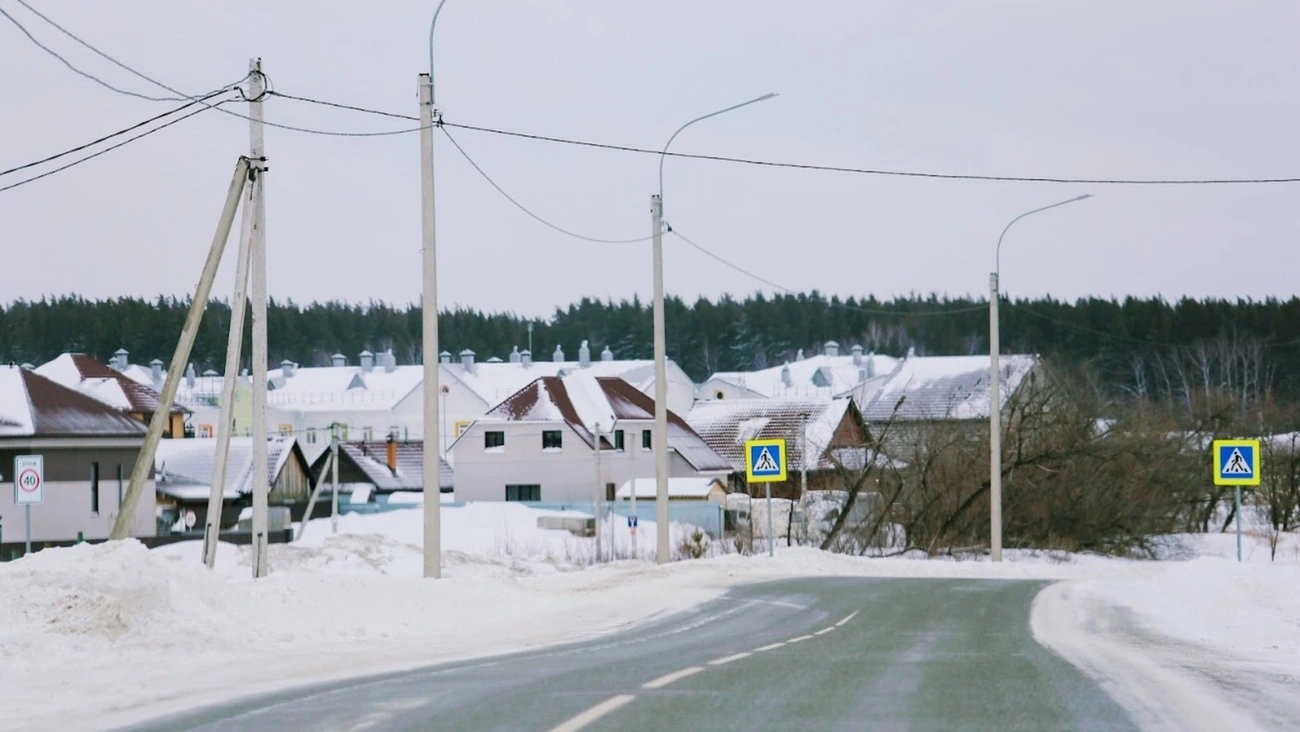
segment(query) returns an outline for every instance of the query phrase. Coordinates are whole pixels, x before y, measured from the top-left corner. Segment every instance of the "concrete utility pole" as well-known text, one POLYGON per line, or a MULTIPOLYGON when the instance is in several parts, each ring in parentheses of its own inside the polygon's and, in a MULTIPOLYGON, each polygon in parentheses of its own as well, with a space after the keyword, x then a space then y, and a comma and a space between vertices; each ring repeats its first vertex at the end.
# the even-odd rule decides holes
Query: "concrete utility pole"
POLYGON ((990 404, 990 465, 991 473, 990 488, 991 560, 999 563, 1002 559, 1002 499, 1000 402, 999 329, 999 292, 1000 250, 1003 238, 1011 226, 1027 216, 1091 197, 1089 193, 1021 214, 1009 222, 999 237, 995 254, 995 271, 990 274, 990 404))
POLYGON ((332 485, 331 508, 331 520, 332 534, 338 534, 338 488, 339 482, 338 478, 339 468, 338 458, 339 452, 338 427, 336 423, 331 425, 331 481, 332 485))
POLYGON ((655 455, 657 562, 661 564, 670 562, 669 539, 669 516, 667 422, 666 346, 665 341, 662 238, 663 226, 663 166, 667 151, 676 137, 688 127, 700 121, 774 97, 775 93, 769 94, 698 117, 684 124, 671 136, 661 152, 659 164, 659 193, 651 198, 652 217, 654 289, 653 302, 655 378, 655 415, 652 445, 655 455))
POLYGON ((266 231, 264 187, 266 168, 262 99, 266 88, 260 59, 250 60, 250 128, 253 219, 249 251, 252 282, 252 353, 253 461, 252 469, 253 513, 252 521, 253 543, 253 578, 259 578, 268 574, 268 501, 269 487, 267 406, 268 350, 267 312, 266 231))
POLYGON ((600 439, 601 434, 599 423, 595 423, 594 444, 595 486, 595 505, 596 523, 595 527, 596 561, 600 563, 602 556, 602 536, 603 532, 602 519, 602 481, 600 439))
POLYGON ((152 470, 157 446, 169 417, 183 374, 183 364, 188 362, 199 324, 209 298, 212 286, 249 173, 249 160, 241 156, 238 161, 208 254, 160 395, 158 406, 151 419, 142 448, 133 467, 127 490, 110 533, 110 540, 122 540, 130 535, 134 516, 148 477, 152 470))
POLYGON ((424 526, 424 578, 441 578, 439 462, 440 458, 439 405, 440 370, 438 352, 438 329, 435 190, 433 128, 435 115, 431 74, 420 74, 418 80, 420 100, 420 131, 422 195, 422 231, 423 235, 422 268, 423 295, 422 300, 423 419, 424 425, 423 458, 424 526))

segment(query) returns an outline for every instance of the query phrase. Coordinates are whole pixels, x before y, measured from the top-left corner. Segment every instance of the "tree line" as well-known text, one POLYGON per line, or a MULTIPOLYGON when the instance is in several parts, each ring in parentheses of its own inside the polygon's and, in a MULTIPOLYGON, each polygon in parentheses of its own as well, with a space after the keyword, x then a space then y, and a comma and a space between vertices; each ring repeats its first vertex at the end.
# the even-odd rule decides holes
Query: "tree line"
MULTIPOLYGON (((1005 300, 1001 309, 1001 338, 1005 351, 1037 354, 1088 367, 1116 392, 1150 397, 1186 395, 1190 381, 1222 378, 1293 400, 1300 392, 1300 298, 1254 300, 1129 298, 1121 299, 1090 298, 1069 302, 1052 298, 1005 300), (1212 361, 1220 371, 1208 374, 1212 361)), ((978 354, 988 351, 988 303, 982 299, 914 296, 890 299, 827 296, 817 293, 684 300, 671 296, 665 303, 668 354, 698 382, 715 372, 763 368, 819 351, 828 339, 899 357, 911 350, 920 355, 978 354)), ((105 361, 120 347, 128 350, 134 363, 170 358, 188 308, 187 300, 163 297, 92 300, 73 295, 15 302, 0 308, 0 360, 39 364, 67 351, 85 352, 105 361)), ((619 358, 652 358, 652 314, 648 303, 636 299, 613 302, 585 298, 542 319, 463 308, 443 311, 439 318, 441 347, 454 354, 469 348, 481 360, 532 347, 535 360, 549 360, 558 345, 572 361, 582 340, 588 341, 594 356, 607 346, 619 358)), ((336 351, 356 364, 359 351, 392 349, 399 363, 419 363, 422 312, 418 305, 398 306, 376 301, 365 303, 271 301, 268 309, 269 355, 273 366, 284 358, 305 365, 326 365, 336 351)), ((191 358, 199 370, 222 368, 230 311, 229 303, 216 299, 207 306, 191 358)))

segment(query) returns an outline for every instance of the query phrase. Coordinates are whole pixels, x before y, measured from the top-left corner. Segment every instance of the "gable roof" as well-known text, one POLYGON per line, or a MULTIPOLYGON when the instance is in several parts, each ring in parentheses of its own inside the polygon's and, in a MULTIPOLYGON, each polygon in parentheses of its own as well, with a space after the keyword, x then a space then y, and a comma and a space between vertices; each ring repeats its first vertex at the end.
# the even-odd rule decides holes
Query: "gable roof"
MULTIPOLYGON (((593 376, 588 368, 564 377, 545 377, 537 379, 492 409, 484 416, 483 421, 561 421, 567 423, 589 448, 594 445, 594 430, 599 423, 603 432, 614 428, 617 421, 653 421, 655 405, 652 399, 621 378, 593 376)), ((668 448, 675 451, 699 472, 730 471, 731 465, 709 447, 684 419, 668 410, 668 448)), ((607 439, 602 439, 602 449, 611 449, 607 439)))
POLYGON ((863 370, 867 378, 886 373, 894 368, 898 360, 890 356, 869 353, 860 355, 860 362, 855 362, 856 355, 830 356, 822 354, 765 369, 747 372, 719 372, 712 375, 709 380, 719 380, 748 391, 760 398, 834 396, 842 394, 863 381, 863 370), (788 369, 791 384, 786 385, 783 374, 788 369))
POLYGON ((735 471, 745 471, 744 443, 749 440, 764 439, 785 439, 788 453, 787 464, 791 470, 803 469, 806 451, 808 471, 833 468, 828 452, 836 432, 847 417, 857 419, 857 410, 850 398, 817 398, 783 397, 770 399, 698 401, 686 419, 712 449, 727 460, 735 471), (801 425, 805 431, 800 439, 801 425))
MULTIPOLYGON (((990 357, 986 355, 970 356, 909 357, 901 361, 891 374, 880 385, 863 410, 864 417, 871 422, 889 421, 900 398, 906 397, 897 414, 897 419, 907 421, 936 420, 973 420, 989 417, 989 381, 990 357)), ((999 358, 1002 390, 999 396, 1004 406, 1038 362, 1037 356, 1027 355, 1004 355, 999 358)))
MULTIPOLYGON (((422 489, 424 484, 423 475, 424 458, 423 453, 423 441, 398 441, 396 445, 397 469, 396 474, 387 467, 387 441, 369 441, 365 442, 343 442, 339 443, 340 461, 347 459, 358 467, 378 490, 411 490, 422 489)), ((448 462, 439 458, 439 488, 453 488, 453 472, 448 462)))
MULTIPOLYGON (((654 360, 591 360, 585 368, 577 361, 534 361, 527 365, 520 362, 478 362, 469 370, 456 363, 439 365, 442 377, 460 382, 488 405, 495 405, 515 394, 537 379, 544 377, 561 377, 584 373, 599 377, 620 377, 640 391, 649 390, 654 381, 654 360)), ((674 371, 681 370, 670 358, 666 363, 670 384, 674 371)), ((681 377, 688 380, 683 371, 681 377)))
MULTIPOLYGON (((147 414, 157 410, 160 402, 159 392, 85 354, 79 353, 65 353, 35 369, 37 373, 69 388, 75 389, 112 407, 129 412, 147 414)), ((173 414, 187 414, 190 410, 175 402, 169 412, 173 414)))
MULTIPOLYGON (((177 439, 161 440, 155 454, 156 485, 163 493, 165 487, 178 485, 211 487, 218 439, 200 439, 177 439)), ((231 437, 223 492, 232 492, 247 496, 252 493, 253 437, 231 437)), ((272 486, 290 460, 299 460, 302 468, 310 474, 309 468, 295 438, 277 436, 268 439, 268 483, 272 486)))
POLYGON ((29 370, 4 365, 0 370, 0 436, 43 437, 143 437, 147 426, 117 409, 29 370))

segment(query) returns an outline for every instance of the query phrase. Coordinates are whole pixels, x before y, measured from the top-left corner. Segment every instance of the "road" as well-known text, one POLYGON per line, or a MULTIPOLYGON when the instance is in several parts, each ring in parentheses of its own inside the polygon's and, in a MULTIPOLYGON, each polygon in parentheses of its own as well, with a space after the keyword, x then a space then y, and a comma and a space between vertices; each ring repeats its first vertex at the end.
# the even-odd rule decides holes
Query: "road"
POLYGON ((810 578, 745 586, 697 609, 600 640, 278 693, 199 710, 128 728, 131 732, 293 730, 388 732, 423 730, 552 730, 559 732, 626 730, 1095 730, 1135 730, 1124 711, 1079 670, 1035 642, 1029 624, 1031 603, 1044 582, 977 580, 810 578))

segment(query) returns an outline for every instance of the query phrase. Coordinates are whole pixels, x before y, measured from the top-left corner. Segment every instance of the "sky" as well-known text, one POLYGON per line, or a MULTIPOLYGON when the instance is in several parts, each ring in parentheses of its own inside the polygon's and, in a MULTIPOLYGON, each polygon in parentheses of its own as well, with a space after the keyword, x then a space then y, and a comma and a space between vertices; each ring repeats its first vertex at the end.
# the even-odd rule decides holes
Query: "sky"
MULTIPOLYGON (((1081 178, 1268 178, 1300 176, 1300 149, 1288 143, 1300 127, 1300 70, 1293 44, 1300 6, 1290 0, 1010 1, 659 0, 651 4, 597 0, 446 0, 435 34, 436 95, 446 122, 658 150, 688 120, 772 91, 778 97, 695 124, 675 139, 672 151, 799 163, 925 172, 1081 178)), ((1001 288, 1010 296, 1290 297, 1295 294, 1300 185, 1147 186, 934 180, 806 171, 669 157, 664 164, 664 214, 673 229, 735 264, 785 288, 842 295, 984 295, 1002 228, 1022 212, 1086 193, 1094 197, 1025 218, 1008 231, 1002 251, 1001 288)), ((73 293, 93 298, 193 293, 237 156, 248 153, 249 122, 211 110, 94 160, 0 195, 1 302, 73 293)), ((33 6, 123 63, 192 95, 243 77, 256 56, 278 92, 405 114, 418 115, 417 75, 429 65, 428 32, 436 1, 228 0, 220 3, 170 0, 28 0, 33 6)), ((276 299, 416 302, 420 292, 419 135, 343 138, 266 129, 268 289, 276 299)), ((620 300, 652 293, 651 244, 590 244, 544 227, 491 188, 439 132, 435 152, 439 304, 543 317, 583 296, 620 300)), ((650 236, 650 196, 658 189, 658 156, 607 151, 451 129, 468 154, 513 198, 553 225, 597 239, 650 236)), ((178 106, 120 95, 72 72, 0 17, 0 67, 23 72, 0 74, 1 170, 65 150, 178 106)), ((668 236, 664 240, 666 290, 688 299, 774 290, 668 236)), ((265 105, 266 120, 327 131, 410 130, 410 122, 272 98, 265 105)), ((143 93, 169 95, 79 46, 11 0, 0 6, 75 65, 117 86, 143 93)), ((230 297, 237 230, 213 294, 230 297)), ((53 166, 0 176, 2 186, 53 166)))

